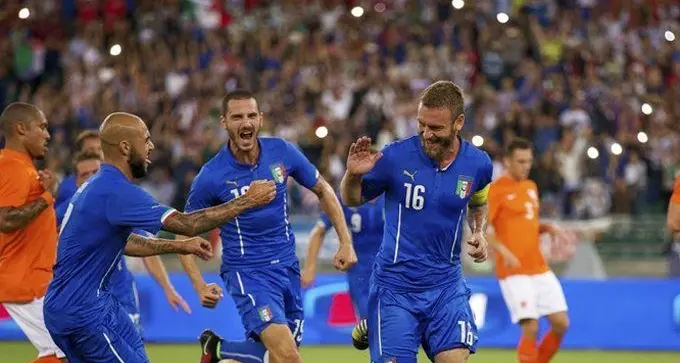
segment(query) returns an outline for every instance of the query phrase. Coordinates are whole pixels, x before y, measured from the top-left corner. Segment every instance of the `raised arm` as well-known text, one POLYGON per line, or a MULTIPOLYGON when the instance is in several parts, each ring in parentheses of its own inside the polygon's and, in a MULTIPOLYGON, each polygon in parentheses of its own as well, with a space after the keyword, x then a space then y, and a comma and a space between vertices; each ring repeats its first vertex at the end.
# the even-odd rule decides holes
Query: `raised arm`
MULTIPOLYGON (((366 137, 362 137, 350 146, 347 162, 347 169, 341 182, 341 196, 345 205, 350 206, 358 206, 373 198, 363 198, 367 191, 362 190, 363 188, 362 182, 365 175, 373 170, 378 160, 382 157, 382 153, 375 152, 371 150, 371 139, 366 137)), ((383 183, 380 179, 380 175, 374 175, 373 181, 375 185, 375 190, 369 191, 376 196, 383 191, 381 189, 383 183)))

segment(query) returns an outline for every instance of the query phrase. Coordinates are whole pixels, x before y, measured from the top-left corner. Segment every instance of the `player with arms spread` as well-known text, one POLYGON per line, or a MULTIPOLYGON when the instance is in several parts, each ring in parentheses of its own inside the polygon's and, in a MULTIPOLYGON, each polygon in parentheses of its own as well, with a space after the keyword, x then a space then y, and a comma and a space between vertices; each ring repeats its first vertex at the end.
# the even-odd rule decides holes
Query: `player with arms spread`
POLYGON ((379 154, 370 149, 370 139, 363 137, 351 146, 341 190, 344 203, 349 206, 357 206, 380 195, 385 194, 385 226, 383 242, 376 259, 368 305, 368 335, 372 362, 396 361, 402 363, 415 363, 420 343, 431 360, 438 363, 462 363, 475 351, 477 342, 476 328, 469 302, 470 292, 463 277, 460 255, 466 217, 472 232, 467 242, 473 249, 468 253, 478 262, 484 261, 487 255, 486 228, 486 197, 492 174, 492 163, 487 154, 458 136, 464 122, 462 90, 452 82, 438 81, 425 89, 420 98, 418 109, 419 135, 388 145, 379 154))
MULTIPOLYGON (((248 186, 252 180, 267 179, 276 184, 277 196, 270 204, 241 215, 221 227, 221 236, 223 244, 223 259, 221 274, 228 292, 236 304, 249 339, 237 342, 223 340, 209 329, 201 335, 202 363, 218 362, 223 359, 231 359, 246 363, 267 361, 275 363, 291 363, 302 362, 297 347, 301 343, 304 324, 299 265, 295 250, 295 238, 288 218, 287 187, 289 176, 318 196, 323 211, 328 214, 339 235, 340 245, 334 259, 335 267, 344 271, 356 264, 356 257, 340 204, 331 186, 320 176, 318 171, 296 147, 282 139, 258 137, 264 118, 252 93, 244 90, 236 90, 226 95, 222 101, 223 113, 221 121, 229 136, 228 142, 214 158, 204 165, 192 185, 187 202, 187 211, 204 208, 238 198, 249 191, 248 186)), ((202 297, 206 294, 218 293, 207 287, 196 268, 186 269, 202 297)))
POLYGON ((0 128, 6 139, 6 147, 0 151, 0 301, 31 342, 37 348, 39 358, 34 362, 47 363, 59 362, 64 355, 51 338, 45 325, 43 315, 43 303, 48 284, 52 277, 52 266, 55 260, 57 245, 57 232, 53 196, 51 192, 57 179, 47 170, 37 171, 32 160, 45 158, 49 136, 47 121, 42 111, 32 105, 24 103, 13 103, 6 107, 0 116, 0 128))
POLYGON ((539 234, 548 232, 553 238, 564 239, 563 232, 553 224, 539 222, 539 202, 537 186, 528 176, 533 162, 532 144, 524 139, 518 138, 513 140, 507 145, 504 158, 506 174, 493 181, 489 196, 489 221, 494 229, 494 235, 489 236, 489 241, 496 251, 496 271, 504 299, 509 310, 512 322, 521 324, 522 336, 518 345, 518 358, 520 363, 548 363, 559 348, 561 340, 568 327, 567 305, 560 283, 546 262, 540 249, 539 234), (547 317, 551 324, 551 328, 537 347, 538 319, 543 316, 547 317))
POLYGON ((167 253, 194 254, 206 260, 212 256, 209 242, 198 238, 179 241, 145 237, 131 232, 141 230, 155 233, 161 228, 173 233, 194 236, 213 229, 247 210, 269 202, 276 193, 272 183, 254 182, 247 194, 228 203, 188 214, 180 213, 155 201, 150 195, 132 182, 147 175, 150 151, 154 148, 147 127, 139 117, 127 113, 117 112, 108 116, 101 125, 100 132, 105 163, 99 172, 81 186, 71 200, 61 227, 54 277, 49 286, 44 306, 45 322, 52 338, 65 353, 70 362, 149 362, 141 338, 133 322, 108 289, 109 279, 122 254, 141 257, 167 253))

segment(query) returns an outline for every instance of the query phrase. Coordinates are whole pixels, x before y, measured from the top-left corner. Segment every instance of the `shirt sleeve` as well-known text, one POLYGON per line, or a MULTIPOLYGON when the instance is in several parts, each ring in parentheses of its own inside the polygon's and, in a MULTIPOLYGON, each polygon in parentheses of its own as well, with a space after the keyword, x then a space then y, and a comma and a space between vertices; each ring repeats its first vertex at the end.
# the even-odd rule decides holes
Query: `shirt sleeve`
POLYGON ((121 227, 128 227, 133 229, 140 229, 156 234, 161 228, 166 218, 176 211, 172 208, 158 202, 149 194, 141 188, 135 185, 124 183, 120 183, 114 186, 116 192, 110 195, 106 203, 106 212, 107 218, 111 224, 121 227))
POLYGON ((189 213, 195 211, 211 207, 215 205, 213 194, 211 184, 209 181, 207 169, 203 168, 193 181, 189 193, 185 207, 185 212, 189 213))
POLYGON ((493 175, 493 164, 489 158, 488 154, 484 153, 483 165, 479 170, 477 179, 478 181, 475 187, 475 191, 471 197, 470 202, 471 205, 479 205, 487 203, 488 195, 493 175))
MULTIPOLYGON (((311 189, 316 185, 319 175, 317 168, 307 159, 299 149, 290 143, 286 142, 286 150, 291 168, 290 175, 299 183, 307 189, 311 189)), ((277 171, 271 171, 274 173, 277 171)))
POLYGON ((676 179, 673 189, 673 192, 671 198, 671 203, 676 204, 680 204, 680 177, 679 175, 676 179))
POLYGON ((10 170, 11 166, 4 164, 0 170, 0 207, 19 207, 24 205, 28 198, 30 187, 29 175, 22 170, 10 170))
POLYGON ((377 161, 373 169, 363 176, 361 184, 362 189, 361 192, 363 200, 371 200, 383 194, 388 188, 390 180, 391 168, 390 154, 392 153, 392 146, 388 145, 383 148, 382 152, 383 156, 377 161))

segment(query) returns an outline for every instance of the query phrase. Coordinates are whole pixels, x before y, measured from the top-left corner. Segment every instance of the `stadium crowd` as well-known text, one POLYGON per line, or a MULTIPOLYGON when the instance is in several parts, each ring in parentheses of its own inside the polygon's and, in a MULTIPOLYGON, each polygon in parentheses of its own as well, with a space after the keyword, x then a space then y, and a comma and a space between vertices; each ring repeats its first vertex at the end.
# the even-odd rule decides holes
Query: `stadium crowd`
MULTIPOLYGON (((17 100, 35 103, 48 117, 52 139, 47 166, 63 175, 70 172, 74 139, 82 129, 96 129, 107 114, 120 109, 140 115, 148 122, 156 147, 152 174, 142 185, 159 200, 181 209, 194 174, 228 139, 219 122, 221 96, 239 86, 256 91, 265 117, 264 134, 279 136, 296 143, 329 180, 337 183, 343 174, 347 145, 358 135, 369 135, 381 146, 417 132, 415 96, 434 79, 451 79, 466 91, 466 124, 463 135, 488 151, 501 171, 500 150, 513 134, 530 138, 538 151, 533 176, 539 186, 545 215, 567 218, 589 218, 611 213, 640 213, 666 204, 680 160, 680 39, 680 6, 677 2, 561 0, 393 1, 137 0, 8 0, 0 11, 0 85, 0 107, 17 100)), ((293 211, 316 212, 316 198, 305 190, 294 188, 293 211)))

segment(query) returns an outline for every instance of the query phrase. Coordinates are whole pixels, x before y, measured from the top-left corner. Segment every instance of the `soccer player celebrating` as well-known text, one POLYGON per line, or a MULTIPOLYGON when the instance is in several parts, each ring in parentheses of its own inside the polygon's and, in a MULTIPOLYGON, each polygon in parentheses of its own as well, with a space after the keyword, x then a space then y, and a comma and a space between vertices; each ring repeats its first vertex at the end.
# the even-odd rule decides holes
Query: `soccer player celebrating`
MULTIPOLYGON (((339 236, 340 244, 334 259, 334 266, 344 272, 356 263, 356 257, 341 206, 331 186, 320 176, 318 171, 296 147, 282 139, 257 137, 264 118, 252 93, 238 89, 226 95, 222 101, 223 113, 221 121, 229 136, 229 142, 214 158, 204 165, 192 185, 187 202, 187 212, 238 198, 249 191, 248 183, 258 179, 269 179, 276 183, 277 195, 272 203, 239 216, 221 227, 223 250, 222 278, 238 309, 249 340, 236 342, 223 340, 207 329, 201 336, 202 363, 218 362, 223 359, 231 359, 246 363, 268 361, 278 363, 299 363, 301 359, 297 348, 302 339, 304 319, 301 293, 299 264, 295 252, 295 240, 288 217, 287 186, 289 176, 318 195, 323 210, 329 217, 339 236)), ((211 291, 203 287, 198 293, 211 291)), ((200 277, 196 276, 191 279, 199 282, 200 277)), ((201 282, 197 286, 207 286, 201 282)))
POLYGON ((141 257, 166 253, 193 254, 208 260, 212 255, 209 242, 198 237, 179 241, 142 236, 131 232, 137 229, 154 233, 161 228, 170 232, 191 236, 207 232, 246 211, 267 203, 273 199, 276 193, 273 183, 261 181, 252 183, 248 193, 230 202, 188 214, 180 213, 169 207, 160 204, 132 181, 147 175, 150 151, 154 148, 147 127, 138 116, 117 111, 106 118, 99 129, 105 163, 99 172, 84 183, 72 197, 61 227, 54 276, 49 286, 44 305, 45 323, 56 344, 63 350, 70 362, 149 362, 141 338, 133 322, 108 289, 109 279, 122 254, 141 257))
POLYGON ((53 207, 54 199, 51 193, 56 180, 52 172, 46 171, 37 171, 32 161, 44 158, 50 136, 47 127, 47 121, 42 111, 34 106, 24 103, 13 103, 6 107, 0 116, 0 128, 6 139, 6 146, 0 152, 0 301, 38 351, 39 358, 34 362, 47 363, 59 362, 64 355, 51 338, 45 325, 43 317, 43 301, 48 284, 52 277, 52 269, 55 259, 57 244, 57 234, 55 212, 53 207))
MULTIPOLYGON (((357 208, 349 208, 343 205, 343 212, 352 236, 353 243, 358 259, 357 264, 347 271, 347 275, 350 295, 360 319, 366 319, 368 315, 368 301, 369 283, 373 265, 382 240, 384 221, 383 216, 384 198, 380 197, 357 208)), ((326 232, 331 228, 332 223, 326 214, 323 212, 318 222, 310 233, 307 257, 301 279, 303 288, 310 286, 315 278, 318 255, 326 232)))
POLYGON ((375 362, 395 361, 402 363, 416 362, 418 348, 421 343, 430 360, 440 363, 462 363, 476 350, 477 332, 469 302, 470 292, 463 277, 460 256, 466 214, 472 232, 466 243, 473 248, 469 253, 478 263, 487 257, 486 224, 486 198, 492 175, 492 164, 489 156, 458 136, 464 122, 462 90, 452 82, 438 81, 425 89, 420 98, 417 116, 420 135, 387 145, 380 154, 370 149, 370 138, 359 138, 350 148, 341 189, 343 202, 349 206, 357 206, 380 195, 385 194, 385 225, 383 241, 374 267, 368 305, 368 330, 371 360, 375 362))
MULTIPOLYGON (((65 210, 68 205, 68 203, 78 187, 77 182, 77 171, 63 179, 59 186, 54 205, 57 210, 61 207, 65 210)), ((75 144, 78 153, 87 152, 101 154, 101 143, 99 139, 98 132, 94 130, 87 130, 82 132, 77 136, 75 144)))
POLYGON ((519 138, 512 141, 507 145, 504 158, 506 174, 493 182, 489 195, 489 220, 496 233, 488 239, 496 251, 496 272, 498 276, 503 297, 509 310, 512 322, 520 324, 522 335, 518 347, 519 363, 548 363, 558 350, 561 340, 568 326, 567 305, 560 283, 545 261, 540 249, 539 238, 540 233, 549 233, 554 238, 562 238, 560 229, 550 224, 539 222, 539 201, 537 187, 528 177, 533 162, 532 145, 526 140, 519 138), (538 319, 543 316, 547 317, 551 325, 551 329, 537 346, 538 319))
MULTIPOLYGON (((126 266, 125 259, 121 258, 110 276, 109 287, 111 292, 125 310, 140 330, 140 315, 138 294, 133 276, 126 266)), ((162 288, 170 305, 176 310, 180 307, 186 312, 190 314, 190 307, 176 291, 170 280, 160 255, 143 257, 144 266, 162 288)), ((74 173, 77 189, 81 186, 100 169, 102 160, 101 152, 87 150, 76 155, 74 165, 74 173)), ((70 203, 64 203, 56 209, 58 226, 62 223, 66 211, 70 203)), ((135 231, 139 234, 148 235, 143 231, 135 231)))

